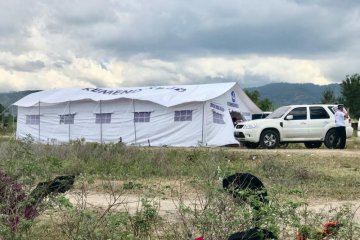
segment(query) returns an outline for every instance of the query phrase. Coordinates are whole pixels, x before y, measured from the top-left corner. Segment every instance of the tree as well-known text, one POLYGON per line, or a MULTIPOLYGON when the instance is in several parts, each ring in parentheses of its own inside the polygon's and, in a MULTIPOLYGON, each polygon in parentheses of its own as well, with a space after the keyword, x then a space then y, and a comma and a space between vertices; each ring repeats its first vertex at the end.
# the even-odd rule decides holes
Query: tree
POLYGON ((347 75, 345 80, 342 81, 341 86, 341 91, 342 97, 344 100, 343 104, 347 107, 351 116, 356 118, 356 119, 360 117, 360 75, 358 74, 355 74, 351 75, 347 75))
POLYGON ((329 88, 327 88, 322 94, 322 98, 321 103, 325 104, 329 104, 334 103, 336 102, 336 98, 334 94, 334 91, 329 88))
POLYGON ((274 109, 273 103, 267 98, 264 99, 260 101, 258 106, 260 106, 258 107, 264 111, 273 111, 274 109))
POLYGON ((253 91, 245 90, 245 92, 250 99, 263 111, 272 111, 274 108, 273 103, 267 98, 266 98, 262 100, 260 98, 260 93, 256 90, 253 91))
POLYGON ((245 90, 245 92, 250 99, 251 99, 256 105, 259 100, 260 93, 256 90, 252 91, 248 90, 245 90))

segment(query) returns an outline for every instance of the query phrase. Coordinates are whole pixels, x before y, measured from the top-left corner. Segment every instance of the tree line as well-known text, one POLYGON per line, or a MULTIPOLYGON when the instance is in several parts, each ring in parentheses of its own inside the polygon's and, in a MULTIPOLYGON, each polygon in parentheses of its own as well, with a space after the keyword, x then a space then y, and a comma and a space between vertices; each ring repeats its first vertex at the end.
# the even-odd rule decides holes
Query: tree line
MULTIPOLYGON (((334 91, 329 88, 324 91, 322 95, 321 103, 326 104, 343 104, 347 108, 349 113, 352 118, 358 119, 360 116, 360 74, 355 74, 351 75, 347 75, 345 79, 340 83, 341 95, 337 97, 334 93, 334 91)), ((275 107, 271 100, 267 98, 262 99, 260 95, 259 91, 255 90, 253 91, 245 90, 245 92, 254 103, 263 111, 273 111, 275 107)))
POLYGON ((8 108, 6 108, 2 105, 0 103, 0 133, 4 132, 5 131, 9 131, 13 129, 14 127, 14 122, 16 121, 16 117, 10 112, 8 108))
POLYGON ((334 93, 331 89, 327 89, 323 92, 322 97, 322 103, 327 104, 327 103, 331 103, 344 104, 344 105, 347 109, 351 117, 354 118, 358 119, 360 116, 360 75, 358 74, 354 74, 352 75, 347 75, 345 79, 341 82, 340 87, 341 85, 341 95, 342 96, 336 97, 334 93))

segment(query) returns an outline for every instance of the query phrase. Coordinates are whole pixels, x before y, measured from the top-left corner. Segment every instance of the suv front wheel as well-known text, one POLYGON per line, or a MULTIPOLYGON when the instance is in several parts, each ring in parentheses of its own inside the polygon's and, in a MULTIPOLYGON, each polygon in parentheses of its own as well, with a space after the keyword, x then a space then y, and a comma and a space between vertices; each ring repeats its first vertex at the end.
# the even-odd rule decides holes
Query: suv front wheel
POLYGON ((273 130, 266 130, 261 134, 260 139, 260 144, 262 148, 272 149, 276 148, 279 144, 279 136, 277 132, 273 130))

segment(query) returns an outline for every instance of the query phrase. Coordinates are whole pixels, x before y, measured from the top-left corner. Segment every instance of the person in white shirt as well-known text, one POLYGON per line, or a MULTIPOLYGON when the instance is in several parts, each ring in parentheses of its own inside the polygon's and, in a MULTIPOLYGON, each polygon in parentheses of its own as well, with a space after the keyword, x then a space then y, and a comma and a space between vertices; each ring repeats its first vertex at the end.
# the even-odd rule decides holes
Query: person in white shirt
POLYGON ((343 105, 338 105, 338 107, 335 113, 335 136, 333 142, 333 148, 336 149, 334 148, 344 149, 346 144, 346 132, 345 121, 348 116, 347 112, 344 110, 343 105))

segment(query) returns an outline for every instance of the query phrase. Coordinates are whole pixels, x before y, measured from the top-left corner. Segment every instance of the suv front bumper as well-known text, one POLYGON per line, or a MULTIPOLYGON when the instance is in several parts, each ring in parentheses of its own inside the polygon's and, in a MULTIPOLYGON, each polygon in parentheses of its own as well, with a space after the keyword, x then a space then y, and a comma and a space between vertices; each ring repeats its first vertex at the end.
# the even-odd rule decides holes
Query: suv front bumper
POLYGON ((234 137, 240 142, 249 142, 258 143, 259 141, 260 135, 260 131, 257 129, 239 129, 234 132, 234 137))

